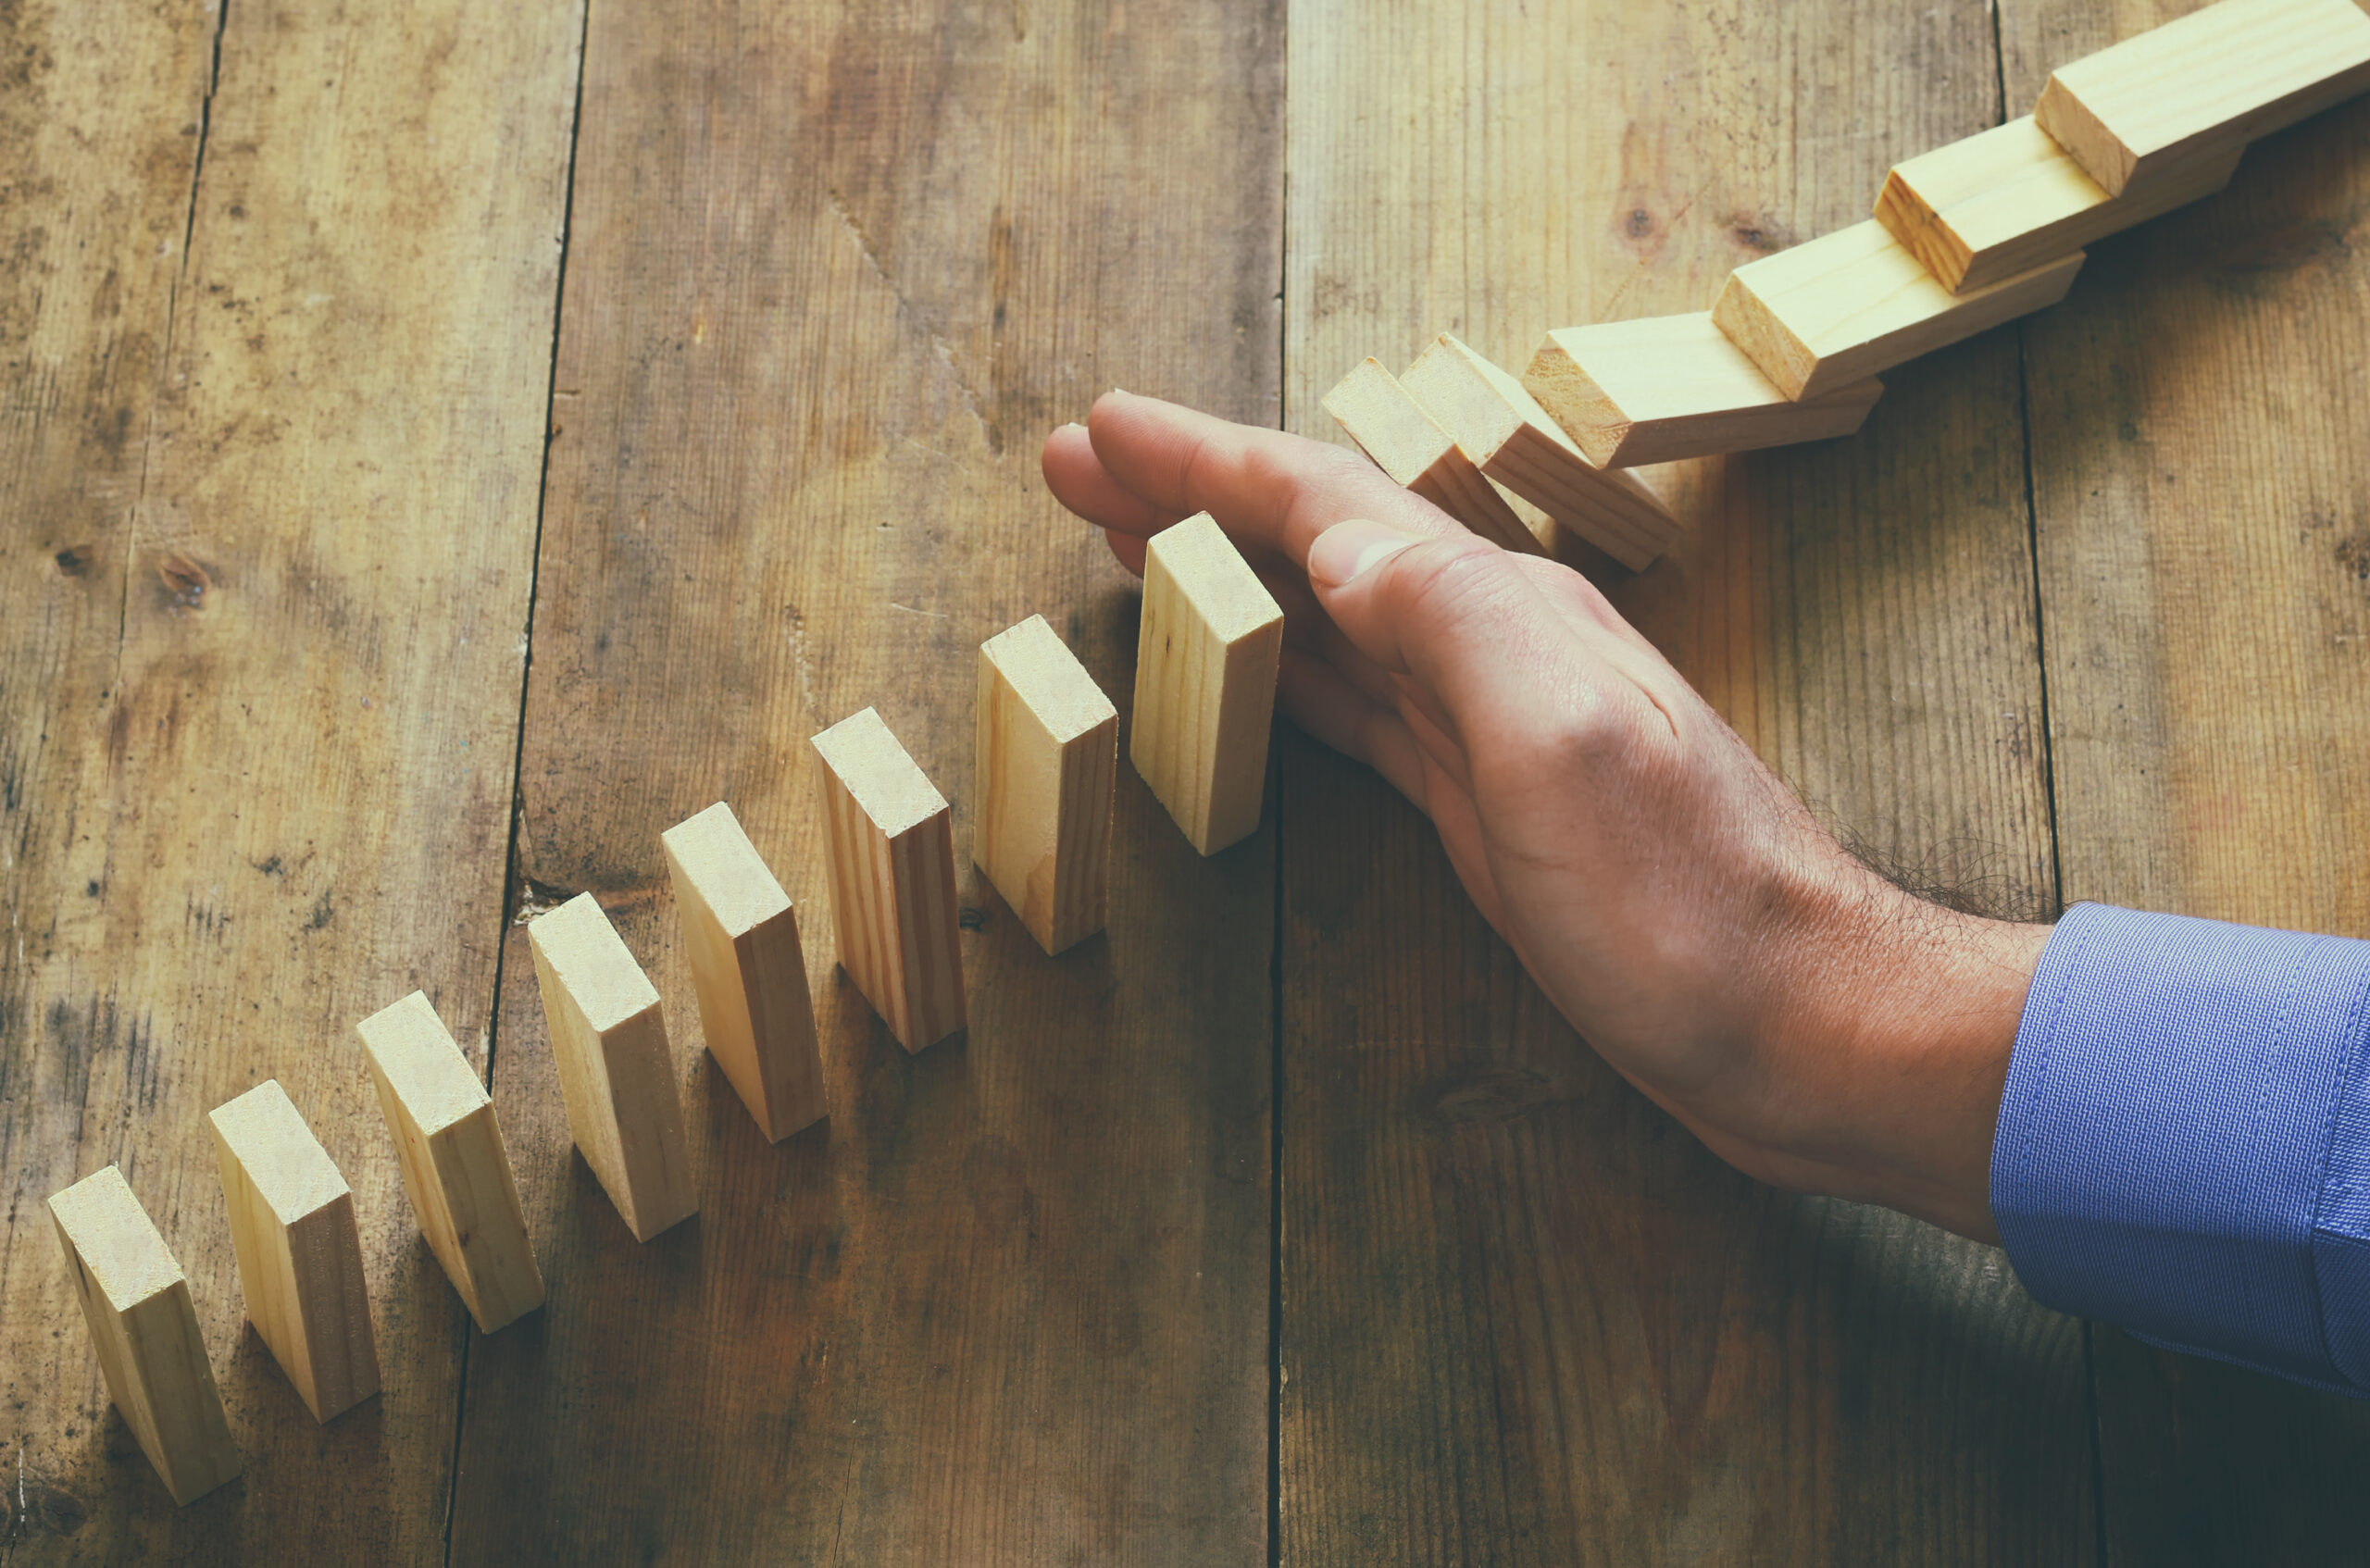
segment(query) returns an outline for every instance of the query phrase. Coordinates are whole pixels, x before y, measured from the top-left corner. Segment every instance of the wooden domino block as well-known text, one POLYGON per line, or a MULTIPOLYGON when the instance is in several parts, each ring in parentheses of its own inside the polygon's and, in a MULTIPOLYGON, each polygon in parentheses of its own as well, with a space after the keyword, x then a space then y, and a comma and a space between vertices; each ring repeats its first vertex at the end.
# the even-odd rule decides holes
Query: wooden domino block
POLYGON ((1401 382, 1376 359, 1368 357, 1324 396, 1323 405, 1353 440, 1395 482, 1441 507, 1478 535, 1509 550, 1536 554, 1552 554, 1552 537, 1534 532, 1495 490, 1452 437, 1401 382))
POLYGON ((2219 191, 2234 172, 2243 147, 2175 167, 2117 196, 2111 196, 2029 116, 1906 161, 1891 169, 1876 206, 1876 218, 1954 294, 1982 288, 2067 254, 2107 235, 2219 191))
POLYGON ((820 1119, 827 1112, 817 1030, 797 922, 791 902, 726 803, 721 801, 662 833, 662 843, 691 968, 705 1044, 769 1141, 778 1141, 820 1119))
POLYGON ((2285 127, 2370 89, 2370 19, 2352 0, 2224 0, 2056 69, 2040 94, 2034 118, 2107 193, 2122 195, 2184 164, 2221 159, 2249 141, 2285 127))
POLYGON ((831 894, 840 963, 908 1052, 918 1052, 967 1025, 950 808, 874 710, 868 707, 812 738, 823 765, 822 786, 829 826, 831 894))
POLYGON ((1662 498, 1636 476, 1595 466, 1517 379, 1454 338, 1442 333, 1399 380, 1480 472, 1548 513, 1556 522, 1635 570, 1643 570, 1678 537, 1681 527, 1662 498))
POLYGON ((545 1287, 534 1259, 509 1159, 492 1099, 423 992, 416 991, 356 1026, 419 1227, 481 1333, 493 1333, 544 1303, 545 1287))
POLYGON ((188 1283, 168 1247, 116 1166, 111 1164, 48 1199, 48 1204, 73 1285, 100 1361, 108 1394, 177 1504, 186 1504, 238 1475, 242 1466, 201 1336, 188 1283))
POLYGON ((976 720, 974 859, 1045 952, 1056 954, 1105 926, 1108 852, 1116 759, 1117 713, 1108 697, 1041 616, 1034 616, 981 644, 976 720))
POLYGON ((318 1421, 326 1422, 380 1391, 380 1378, 351 1193, 345 1181, 276 1079, 268 1079, 209 1114, 247 1315, 318 1421))
POLYGON ((1816 397, 2062 299, 2085 257, 2077 251, 1984 288, 1954 295, 1873 218, 1735 269, 1715 304, 1714 321, 1786 395, 1796 400, 1816 397))
POLYGON ((529 938, 572 1137, 636 1240, 646 1241, 696 1212, 697 1202, 674 1068, 658 994, 591 893, 582 893, 529 923, 529 938))
POLYGON ((1591 462, 1615 468, 1849 436, 1861 427, 1883 388, 1873 377, 1802 402, 1791 401, 1715 326, 1709 311, 1550 330, 1525 371, 1524 384, 1591 462))
POLYGON ((1130 761, 1199 852, 1211 855, 1254 832, 1261 815, 1268 740, 1282 644, 1283 612, 1215 521, 1204 512, 1154 535, 1147 551, 1129 750, 1130 761))

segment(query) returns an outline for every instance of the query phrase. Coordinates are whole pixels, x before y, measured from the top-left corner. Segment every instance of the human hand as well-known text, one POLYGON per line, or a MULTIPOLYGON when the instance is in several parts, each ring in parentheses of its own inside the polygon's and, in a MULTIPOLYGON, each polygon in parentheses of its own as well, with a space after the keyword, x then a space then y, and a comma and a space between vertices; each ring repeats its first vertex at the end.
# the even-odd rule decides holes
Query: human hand
POLYGON ((1886 1203, 1971 1236, 1996 1240, 1988 1201, 1991 1138, 2021 1007, 2048 930, 1952 913, 1911 897, 1849 855, 1653 647, 1577 571, 1488 544, 1347 450, 1116 392, 1098 400, 1088 424, 1055 429, 1042 453, 1043 476, 1065 506, 1104 529, 1118 560, 1141 575, 1147 538, 1183 516, 1208 510, 1274 591, 1288 618, 1279 699, 1289 716, 1319 740, 1369 765, 1431 819, 1466 890, 1560 1012, 1615 1069, 1741 1171, 1783 1186, 1886 1203))

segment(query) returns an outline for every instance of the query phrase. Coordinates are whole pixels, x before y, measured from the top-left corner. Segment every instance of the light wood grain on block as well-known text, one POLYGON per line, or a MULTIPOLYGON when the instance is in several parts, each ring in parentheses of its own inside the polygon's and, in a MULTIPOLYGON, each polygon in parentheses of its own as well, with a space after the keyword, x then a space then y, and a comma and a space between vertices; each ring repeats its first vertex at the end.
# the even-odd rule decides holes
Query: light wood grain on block
POLYGON ((1103 927, 1106 919, 1108 855, 1116 754, 1117 714, 1113 703, 1041 616, 1032 616, 980 645, 976 720, 974 859, 1047 953, 1057 953, 1103 927))
POLYGON ((492 1099, 423 992, 416 991, 356 1026, 419 1228, 481 1333, 493 1333, 544 1302, 545 1287, 535 1261, 510 1161, 492 1099))
POLYGON ((1552 539, 1533 530, 1496 491, 1454 440, 1401 382, 1371 356, 1347 374, 1323 399, 1323 405, 1366 454, 1395 482, 1438 505, 1477 534, 1506 549, 1537 554, 1552 554, 1552 539))
POLYGON ((2034 118, 2108 193, 2122 194, 2176 166, 2224 156, 2264 136, 2370 89, 2370 19, 2352 0, 2223 0, 2056 69, 2040 93, 2034 118))
POLYGON ((111 1164, 50 1198, 49 1208, 112 1400, 177 1503, 186 1504, 238 1475, 242 1467, 199 1329, 185 1276, 116 1165, 111 1164))
POLYGON ((662 843, 692 972, 706 1046, 767 1139, 776 1142, 820 1119, 826 1112, 819 1047, 796 915, 790 900, 726 803, 721 801, 662 833, 662 843))
POLYGON ((1703 312, 1553 330, 1546 334, 1526 370, 1523 383, 1593 463, 1618 468, 1848 436, 1859 429, 1883 389, 1874 378, 1845 385, 1826 395, 1798 402, 1788 398, 1703 312))
POLYGON ((1891 170, 1874 210, 1877 220, 1954 294, 1994 283, 2224 188, 2244 150, 2242 146, 2163 169, 2116 196, 2111 195, 2029 116, 1907 160, 1891 170))
POLYGON ((209 1114, 247 1314, 317 1420, 326 1422, 380 1390, 380 1372, 351 1194, 345 1181, 276 1079, 268 1079, 209 1114))
POLYGON ((1873 218, 1735 269, 1714 305, 1714 321, 1790 399, 1814 398, 2062 299, 2084 258, 2078 251, 1990 286, 1954 295, 1911 253, 1873 218))
POLYGON ((1129 748, 1130 761, 1199 852, 1207 856, 1249 836, 1259 825, 1283 628, 1282 611, 1215 521, 1204 512, 1154 536, 1147 550, 1129 748))
POLYGON ((967 1025, 950 808, 873 708, 867 708, 812 738, 823 764, 822 778, 830 848, 830 884, 840 963, 906 1051, 917 1053, 967 1025))
POLYGON ((694 1213, 698 1207, 673 1064, 658 994, 591 893, 582 893, 529 923, 529 938, 573 1139, 637 1240, 646 1241, 694 1213))
POLYGON ((1516 378, 1449 334, 1441 334, 1416 361, 1400 381, 1483 474, 1542 509, 1560 525, 1635 570, 1644 570, 1683 530, 1663 498, 1634 475, 1604 469, 1591 461, 1516 378))

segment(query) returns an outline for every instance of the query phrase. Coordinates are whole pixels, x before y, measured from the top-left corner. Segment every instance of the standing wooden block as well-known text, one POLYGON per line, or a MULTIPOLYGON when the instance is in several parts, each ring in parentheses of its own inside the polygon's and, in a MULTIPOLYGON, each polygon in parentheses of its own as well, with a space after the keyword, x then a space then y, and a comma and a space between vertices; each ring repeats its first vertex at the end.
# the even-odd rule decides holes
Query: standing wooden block
POLYGON ((1667 550, 1682 530, 1661 497, 1634 475, 1604 469, 1592 463, 1517 379, 1452 336, 1441 334, 1400 380, 1481 473, 1539 506, 1565 528, 1635 570, 1642 570, 1667 550))
POLYGON ((1735 269, 1715 304, 1714 321, 1786 395, 1796 400, 1816 397, 2062 299, 2085 257, 2078 251, 1987 287, 1954 295, 1878 222, 1870 219, 1735 269))
POLYGON ((1034 616, 981 644, 976 720, 974 860, 1048 954, 1057 953, 1104 927, 1106 920, 1108 852, 1116 756, 1117 713, 1112 702, 1041 616, 1034 616))
POLYGON ((116 1165, 111 1164, 48 1199, 49 1208, 110 1396, 177 1504, 187 1504, 237 1475, 242 1467, 201 1336, 185 1276, 116 1165))
POLYGON ((380 1390, 380 1379, 351 1193, 338 1170, 276 1079, 268 1079, 209 1114, 247 1314, 318 1421, 328 1421, 380 1390))
POLYGON ((383 1114, 420 1229, 481 1333, 493 1333, 543 1303, 546 1291, 533 1255, 511 1165, 492 1099, 424 994, 418 990, 356 1026, 383 1114))
POLYGON ((967 1010, 962 970, 950 808, 874 710, 868 707, 814 737, 812 744, 825 765, 822 783, 830 842, 830 883, 840 962, 901 1044, 916 1053, 966 1026, 967 1010))
POLYGON ((706 1046, 769 1141, 778 1141, 820 1119, 827 1112, 817 1030, 797 922, 792 902, 725 803, 719 802, 662 834, 662 842, 691 967, 706 1046))
POLYGON ((1204 512, 1153 536, 1147 553, 1129 753, 1133 765, 1200 853, 1209 856, 1252 834, 1261 815, 1268 740, 1282 644, 1283 613, 1216 522, 1204 512))
POLYGON ((1891 169, 1875 209, 1877 219, 1953 293, 1990 285, 2223 188, 2235 169, 2243 147, 2169 168, 2117 196, 2111 195, 2029 116, 1906 161, 1891 169))
POLYGON ((1364 452, 1395 482, 1436 504, 1477 534, 1507 550, 1550 555, 1552 538, 1533 532, 1453 439, 1405 387, 1378 362, 1369 356, 1324 396, 1323 405, 1364 452))
POLYGON ((2056 69, 2039 97, 2034 118, 2108 193, 2120 195, 2183 164, 2222 159, 2253 139, 2286 127, 2370 88, 2370 19, 2352 0, 2224 0, 2056 69))
POLYGON ((1830 393, 1799 402, 1789 399, 1715 323, 1709 311, 1550 330, 1525 371, 1524 384, 1592 463, 1615 468, 1849 436, 1861 427, 1883 388, 1874 378, 1841 386, 1830 393))
POLYGON ((658 995, 592 894, 581 893, 530 923, 529 935, 572 1138, 637 1240, 646 1241, 696 1212, 697 1202, 672 1060, 658 995))

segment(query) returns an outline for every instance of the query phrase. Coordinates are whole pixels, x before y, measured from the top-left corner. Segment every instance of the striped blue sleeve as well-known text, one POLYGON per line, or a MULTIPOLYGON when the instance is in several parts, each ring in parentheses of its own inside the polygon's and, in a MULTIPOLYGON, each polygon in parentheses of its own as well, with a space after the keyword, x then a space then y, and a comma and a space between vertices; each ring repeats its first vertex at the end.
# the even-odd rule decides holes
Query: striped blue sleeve
POLYGON ((2363 1398, 2370 1391, 2370 943, 2079 903, 2051 936, 2026 1002, 1995 1134, 1990 1176, 1993 1214, 2016 1274, 2043 1305, 2121 1325, 2163 1347, 2219 1359, 2363 1398))

